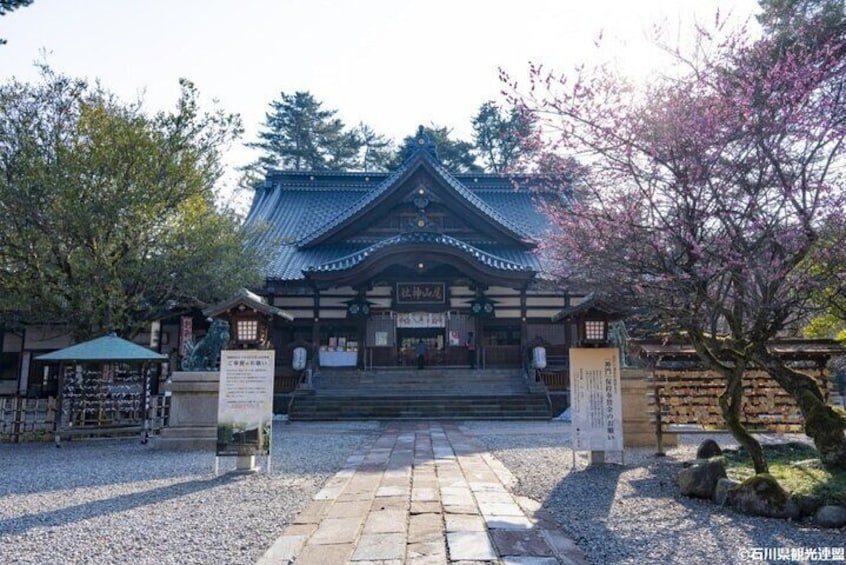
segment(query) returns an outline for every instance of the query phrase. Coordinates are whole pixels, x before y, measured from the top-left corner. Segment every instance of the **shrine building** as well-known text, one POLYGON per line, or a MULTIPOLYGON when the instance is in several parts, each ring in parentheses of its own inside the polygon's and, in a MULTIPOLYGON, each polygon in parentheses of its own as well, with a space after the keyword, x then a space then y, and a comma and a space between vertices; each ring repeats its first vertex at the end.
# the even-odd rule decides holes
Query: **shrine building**
POLYGON ((246 223, 264 230, 263 242, 273 257, 262 294, 267 302, 293 316, 293 322, 276 321, 272 334, 278 364, 289 363, 294 347, 305 347, 315 368, 354 367, 365 370, 414 365, 418 343, 424 341, 428 366, 465 367, 473 350, 479 368, 521 367, 530 344, 544 344, 551 359, 564 361, 574 333, 568 324, 552 318, 581 299, 553 285, 538 247, 550 225, 540 208, 542 200, 560 195, 544 188, 536 176, 509 177, 496 174, 452 174, 439 162, 436 148, 420 127, 401 166, 391 173, 303 171, 272 171, 257 190, 246 223))

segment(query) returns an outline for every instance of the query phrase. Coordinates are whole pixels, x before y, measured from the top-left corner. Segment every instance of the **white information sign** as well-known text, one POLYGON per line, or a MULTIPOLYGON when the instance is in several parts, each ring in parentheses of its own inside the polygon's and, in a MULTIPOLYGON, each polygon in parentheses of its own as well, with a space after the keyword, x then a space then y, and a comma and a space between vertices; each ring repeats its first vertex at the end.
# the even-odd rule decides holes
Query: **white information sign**
POLYGON ((595 451, 623 451, 622 408, 619 357, 619 350, 615 348, 571 348, 570 353, 571 411, 574 445, 574 450, 595 451))
POLYGON ((270 450, 272 419, 273 390, 275 350, 222 350, 221 355, 218 412, 217 456, 237 456, 268 455, 270 450))

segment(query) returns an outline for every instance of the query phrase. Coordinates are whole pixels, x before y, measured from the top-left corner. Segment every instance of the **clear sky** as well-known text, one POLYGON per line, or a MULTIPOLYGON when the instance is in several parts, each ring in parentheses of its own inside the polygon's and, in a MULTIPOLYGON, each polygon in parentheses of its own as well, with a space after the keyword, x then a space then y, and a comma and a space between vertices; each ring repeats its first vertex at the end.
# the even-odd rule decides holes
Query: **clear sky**
MULTIPOLYGON (((35 0, 33 4, 0 18, 0 34, 9 44, 0 47, 0 78, 35 79, 34 61, 44 60, 59 72, 96 80, 129 101, 142 95, 147 109, 167 108, 176 102, 179 77, 191 78, 206 100, 217 99, 225 110, 241 114, 246 130, 244 141, 254 140, 269 103, 283 91, 309 90, 351 126, 362 120, 380 133, 397 140, 414 132, 419 123, 451 126, 458 137, 470 139, 470 120, 482 102, 499 97, 498 67, 524 77, 530 60, 564 71, 600 55, 639 75, 655 61, 644 38, 652 25, 665 20, 671 29, 689 29, 692 20, 711 21, 717 8, 742 22, 758 11, 757 0, 301 0, 35 0), (601 32, 604 38, 598 50, 594 43, 601 32)), ((252 153, 237 144, 227 154, 227 162, 236 166, 252 160, 252 153)))

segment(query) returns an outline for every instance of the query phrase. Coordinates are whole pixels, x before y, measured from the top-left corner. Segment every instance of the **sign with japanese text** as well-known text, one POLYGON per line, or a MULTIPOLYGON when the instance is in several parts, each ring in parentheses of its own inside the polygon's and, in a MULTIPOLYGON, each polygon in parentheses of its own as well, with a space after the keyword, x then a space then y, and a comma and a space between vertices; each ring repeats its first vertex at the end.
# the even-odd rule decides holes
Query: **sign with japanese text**
POLYGON ((275 350, 221 350, 219 399, 218 404, 217 456, 269 455, 271 435, 275 350))
POLYGON ((446 324, 446 313, 441 313, 413 312, 415 313, 401 313, 397 315, 397 328, 443 328, 446 324))
POLYGON ((182 316, 180 319, 180 329, 179 352, 179 356, 184 356, 187 342, 191 340, 193 336, 192 318, 189 316, 182 316))
POLYGON ((623 451, 622 413, 622 403, 620 377, 619 352, 618 348, 574 348, 569 351, 570 358, 571 410, 574 449, 594 451, 623 451))
POLYGON ((446 302, 445 283, 397 283, 396 304, 443 304, 446 302))

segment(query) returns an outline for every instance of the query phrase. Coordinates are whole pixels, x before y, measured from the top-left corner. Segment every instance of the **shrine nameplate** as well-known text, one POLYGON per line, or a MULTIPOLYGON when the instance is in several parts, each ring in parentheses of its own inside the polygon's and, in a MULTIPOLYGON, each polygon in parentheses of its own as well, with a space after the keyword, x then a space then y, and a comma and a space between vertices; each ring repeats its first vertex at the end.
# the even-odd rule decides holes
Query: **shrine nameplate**
POLYGON ((396 294, 396 303, 412 305, 435 304, 441 305, 446 303, 445 283, 397 283, 396 294))

